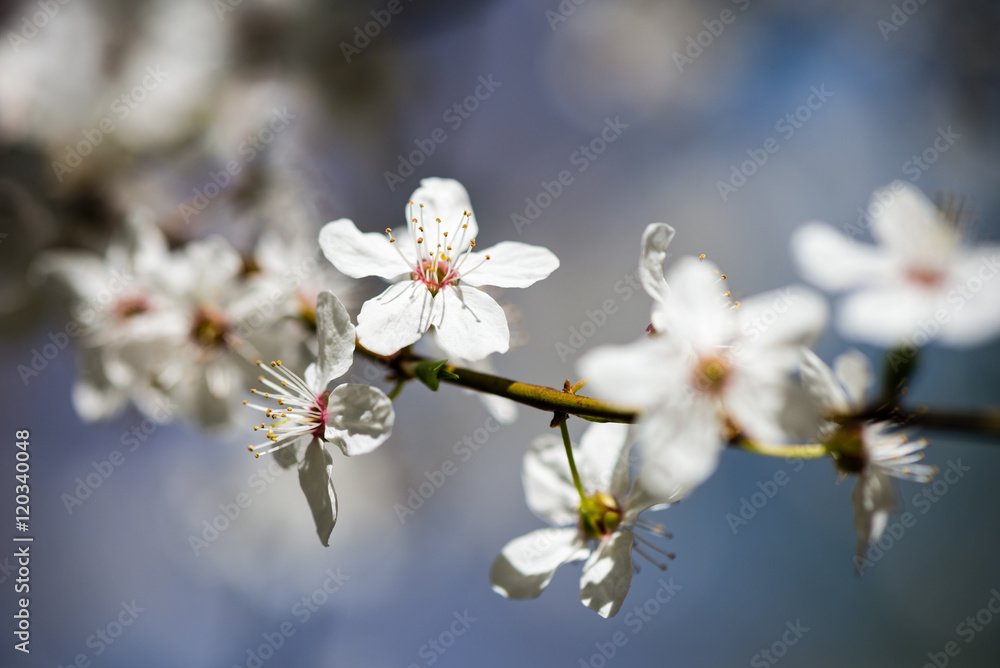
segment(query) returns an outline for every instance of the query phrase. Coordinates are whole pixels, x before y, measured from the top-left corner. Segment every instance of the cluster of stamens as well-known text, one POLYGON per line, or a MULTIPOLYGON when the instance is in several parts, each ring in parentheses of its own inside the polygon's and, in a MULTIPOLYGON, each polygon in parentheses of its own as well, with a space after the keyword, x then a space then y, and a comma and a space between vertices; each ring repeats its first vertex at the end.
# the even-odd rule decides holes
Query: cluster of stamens
MULTIPOLYGON (((618 530, 627 531, 633 535, 633 550, 660 570, 666 570, 667 564, 660 559, 671 560, 675 558, 674 553, 665 550, 637 530, 645 532, 662 539, 670 539, 672 535, 664 531, 663 525, 652 523, 640 518, 632 525, 621 524, 624 513, 615 498, 608 493, 598 492, 581 500, 578 511, 579 518, 578 525, 583 536, 590 540, 601 540, 618 530), (649 554, 648 549, 660 557, 649 554)), ((638 572, 639 568, 633 561, 633 569, 638 572)))
POLYGON ((471 212, 464 211, 461 219, 450 235, 448 230, 442 230, 442 222, 440 218, 435 219, 434 240, 425 231, 423 203, 418 205, 419 216, 413 216, 413 202, 409 201, 408 224, 410 235, 414 243, 414 255, 417 261, 413 264, 398 247, 390 229, 386 229, 389 240, 407 265, 411 267, 411 279, 421 283, 434 295, 446 286, 457 284, 461 275, 467 275, 490 259, 489 254, 476 265, 467 270, 463 268, 476 245, 475 239, 470 239, 466 247, 466 238, 471 212))
POLYGON ((260 360, 256 363, 272 377, 261 376, 257 379, 272 391, 250 390, 255 395, 277 403, 278 407, 273 408, 243 401, 244 405, 263 412, 270 423, 263 422, 253 427, 254 431, 264 431, 267 442, 247 447, 257 458, 262 454, 269 454, 294 443, 300 437, 310 435, 322 439, 324 435, 327 415, 328 391, 316 395, 302 378, 282 365, 280 359, 267 365, 260 360))

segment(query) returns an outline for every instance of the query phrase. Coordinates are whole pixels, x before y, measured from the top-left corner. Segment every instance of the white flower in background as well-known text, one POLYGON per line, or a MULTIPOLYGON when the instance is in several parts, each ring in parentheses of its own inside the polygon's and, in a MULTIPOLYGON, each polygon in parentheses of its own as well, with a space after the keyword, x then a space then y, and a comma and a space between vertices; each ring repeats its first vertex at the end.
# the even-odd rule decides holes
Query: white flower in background
POLYGON ((394 420, 394 411, 390 400, 380 389, 360 384, 342 384, 328 392, 327 387, 335 379, 347 373, 353 363, 355 344, 355 329, 343 304, 331 292, 325 291, 319 295, 316 315, 319 345, 317 361, 306 368, 304 377, 300 377, 278 361, 258 364, 267 374, 258 378, 269 390, 251 390, 256 396, 275 403, 274 408, 258 404, 243 403, 264 413, 268 421, 254 427, 255 431, 263 430, 267 439, 263 444, 248 446, 256 456, 290 450, 298 463, 300 483, 312 511, 320 539, 326 546, 337 518, 338 506, 331 476, 333 458, 322 443, 332 442, 347 456, 366 454, 379 446, 390 436, 394 420))
MULTIPOLYGON (((928 483, 937 471, 936 467, 918 463, 924 456, 922 451, 928 444, 925 439, 909 441, 906 435, 889 421, 839 424, 830 420, 821 425, 818 441, 827 445, 842 473, 857 473, 858 481, 852 496, 855 526, 858 537, 857 550, 858 560, 866 547, 880 538, 887 524, 889 515, 898 507, 897 496, 890 478, 928 483)), ((810 350, 804 348, 801 369, 804 387, 820 407, 826 418, 843 417, 863 410, 866 391, 874 378, 868 358, 855 349, 836 358, 833 371, 810 350)))
POLYGON ((338 296, 342 303, 350 304, 354 293, 354 283, 338 272, 323 259, 314 241, 306 234, 268 229, 262 233, 254 251, 254 260, 259 280, 266 282, 270 294, 281 297, 274 300, 282 316, 315 322, 315 316, 319 295, 324 288, 338 296))
POLYGON ((494 352, 506 352, 509 347, 509 332, 505 314, 497 302, 477 287, 489 285, 506 288, 525 288, 544 278, 559 266, 558 258, 547 249, 507 240, 483 251, 474 251, 478 228, 465 187, 453 179, 424 178, 406 208, 407 228, 386 234, 361 233, 351 220, 341 219, 327 224, 320 232, 319 242, 326 256, 339 271, 353 278, 377 276, 393 283, 385 292, 365 303, 358 317, 359 343, 376 354, 389 355, 417 341, 432 326, 436 329, 438 342, 449 354, 469 360, 479 360, 494 352))
POLYGON ((644 550, 648 549, 669 559, 674 557, 640 533, 639 529, 664 538, 663 527, 641 519, 639 515, 645 510, 664 508, 684 495, 679 490, 662 497, 652 496, 637 480, 629 490, 630 480, 628 426, 619 424, 593 424, 584 434, 574 456, 586 497, 582 499, 574 484, 561 437, 546 435, 535 440, 525 457, 522 477, 528 506, 536 515, 557 527, 533 531, 507 543, 491 567, 491 580, 494 590, 507 598, 520 599, 536 598, 546 588, 558 567, 566 563, 586 559, 581 578, 581 601, 606 618, 617 614, 628 592, 633 572, 632 549, 662 569, 667 566, 644 550))
POLYGON ((264 358, 279 359, 296 359, 300 340, 286 338, 276 325, 282 318, 281 303, 268 288, 268 284, 245 274, 245 265, 238 252, 222 237, 212 237, 190 243, 172 255, 169 265, 160 272, 160 282, 177 302, 182 311, 179 319, 185 335, 169 353, 168 362, 159 373, 158 380, 178 403, 184 415, 207 428, 219 428, 234 424, 237 419, 244 389, 252 383, 252 360, 264 358))
POLYGON ((126 220, 125 227, 111 241, 103 257, 84 251, 68 250, 50 251, 40 255, 32 268, 36 275, 55 278, 71 293, 74 303, 71 309, 73 317, 65 331, 80 338, 79 374, 73 389, 73 403, 80 417, 88 421, 107 419, 121 410, 131 398, 144 413, 151 414, 161 406, 163 398, 154 381, 155 372, 165 361, 165 356, 184 338, 183 315, 174 299, 162 289, 159 277, 169 264, 169 252, 160 230, 145 215, 133 215, 126 220))
POLYGON ((790 375, 797 367, 800 346, 814 340, 825 324, 827 310, 825 300, 808 289, 794 287, 763 294, 737 303, 730 302, 720 283, 723 278, 711 263, 690 257, 681 259, 669 274, 670 291, 663 292, 654 312, 655 335, 626 346, 608 346, 595 349, 581 358, 578 368, 597 396, 641 407, 640 432, 644 464, 640 474, 648 488, 664 492, 676 487, 688 488, 700 484, 712 474, 727 440, 738 435, 770 442, 788 439, 794 412, 790 397, 796 393, 790 375))
POLYGON ((899 180, 875 192, 869 207, 872 235, 878 244, 874 246, 854 243, 825 223, 807 223, 795 233, 791 246, 806 279, 830 292, 850 291, 842 301, 837 318, 838 330, 845 336, 877 345, 921 344, 931 339, 953 346, 977 345, 1000 333, 1000 280, 995 280, 1000 268, 1000 245, 985 245, 974 248, 962 247, 958 231, 915 186, 899 180))

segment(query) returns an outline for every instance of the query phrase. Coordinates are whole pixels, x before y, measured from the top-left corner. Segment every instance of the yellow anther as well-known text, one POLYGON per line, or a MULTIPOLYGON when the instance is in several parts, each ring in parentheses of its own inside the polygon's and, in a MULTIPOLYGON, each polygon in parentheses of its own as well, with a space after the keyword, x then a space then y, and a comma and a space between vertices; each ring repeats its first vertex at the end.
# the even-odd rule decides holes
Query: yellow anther
POLYGON ((701 254, 698 259, 701 260, 702 260, 706 259, 707 255, 705 254, 701 254))

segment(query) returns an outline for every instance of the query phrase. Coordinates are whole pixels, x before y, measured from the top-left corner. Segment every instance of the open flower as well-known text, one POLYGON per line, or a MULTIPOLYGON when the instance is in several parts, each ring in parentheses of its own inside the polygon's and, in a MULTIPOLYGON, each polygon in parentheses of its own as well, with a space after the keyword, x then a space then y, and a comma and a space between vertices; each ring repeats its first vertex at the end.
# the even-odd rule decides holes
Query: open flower
POLYGON ((853 291, 841 301, 837 322, 838 328, 845 336, 876 345, 922 344, 935 339, 952 346, 976 345, 1000 333, 1000 280, 992 280, 1000 270, 1000 245, 963 248, 957 228, 912 184, 898 181, 875 192, 869 207, 870 230, 878 245, 872 246, 854 243, 828 225, 814 222, 802 226, 793 237, 792 248, 805 278, 830 292, 853 291))
POLYGON ((344 306, 332 293, 325 291, 319 294, 317 310, 318 360, 306 368, 303 378, 289 370, 279 361, 258 364, 267 373, 258 378, 269 390, 251 390, 256 396, 276 403, 274 407, 243 401, 246 405, 263 412, 268 420, 254 427, 254 431, 263 431, 267 440, 261 444, 248 446, 255 455, 283 452, 288 447, 298 463, 300 483, 311 508, 321 541, 326 545, 337 518, 337 500, 331 477, 332 457, 322 443, 331 442, 340 448, 346 456, 370 453, 390 436, 394 420, 392 403, 380 389, 361 384, 343 384, 330 391, 326 390, 330 382, 346 373, 352 365, 355 342, 355 329, 344 306))
MULTIPOLYGON (((918 463, 924 456, 922 450, 928 445, 925 439, 912 441, 892 423, 884 421, 849 422, 841 425, 831 419, 821 425, 818 440, 829 448, 842 475, 857 473, 858 481, 852 496, 855 528, 858 536, 856 563, 861 573, 861 555, 868 546, 880 538, 887 524, 889 515, 898 506, 897 497, 891 478, 928 483, 937 471, 936 467, 918 463)), ((827 418, 844 417, 863 409, 866 391, 874 379, 868 358, 855 349, 837 357, 832 371, 812 350, 804 349, 801 369, 804 386, 827 418)))
POLYGON ((68 290, 74 303, 72 324, 79 333, 81 349, 77 377, 72 394, 74 406, 82 419, 89 421, 111 418, 131 400, 144 412, 151 415, 164 401, 154 375, 167 360, 168 354, 187 335, 182 324, 183 314, 176 301, 162 289, 160 274, 170 262, 167 244, 156 224, 147 216, 136 213, 127 218, 123 227, 112 239, 103 257, 80 250, 55 250, 44 253, 34 262, 33 271, 37 276, 54 278, 68 290))
POLYGON ((508 598, 519 599, 536 598, 545 589, 560 565, 586 559, 581 578, 581 601, 604 617, 617 615, 629 589, 633 572, 632 549, 662 569, 666 564, 647 553, 647 549, 669 559, 674 557, 638 531, 645 531, 661 538, 667 535, 662 528, 638 517, 644 510, 664 508, 684 495, 679 490, 666 497, 654 497, 637 481, 630 490, 628 425, 595 423, 586 431, 574 456, 584 491, 575 488, 562 440, 552 435, 542 436, 534 441, 524 460, 523 479, 528 506, 535 514, 557 527, 537 530, 510 541, 493 563, 490 574, 493 590, 508 598))
POLYGON ((726 440, 739 435, 767 441, 786 441, 792 414, 790 398, 796 392, 790 376, 797 367, 799 346, 816 338, 826 321, 826 302, 818 295, 803 288, 787 288, 733 303, 721 286, 722 275, 708 261, 682 257, 669 274, 670 291, 664 291, 654 310, 654 335, 626 346, 607 346, 594 349, 581 358, 578 369, 596 395, 642 407, 640 425, 644 464, 640 476, 649 488, 663 492, 676 487, 686 488, 702 483, 714 471, 726 440))
POLYGON ((507 240, 483 251, 475 251, 478 226, 465 188, 454 179, 424 178, 406 206, 407 228, 381 234, 360 232, 352 221, 344 218, 327 224, 320 232, 319 242, 324 254, 338 270, 350 277, 378 276, 394 284, 381 294, 365 303, 359 313, 357 333, 361 344, 376 354, 389 355, 417 341, 432 326, 436 328, 438 343, 451 355, 475 361, 495 352, 506 352, 509 347, 509 332, 505 314, 497 302, 477 287, 490 285, 505 288, 523 288, 545 278, 560 265, 557 257, 547 249, 507 240))

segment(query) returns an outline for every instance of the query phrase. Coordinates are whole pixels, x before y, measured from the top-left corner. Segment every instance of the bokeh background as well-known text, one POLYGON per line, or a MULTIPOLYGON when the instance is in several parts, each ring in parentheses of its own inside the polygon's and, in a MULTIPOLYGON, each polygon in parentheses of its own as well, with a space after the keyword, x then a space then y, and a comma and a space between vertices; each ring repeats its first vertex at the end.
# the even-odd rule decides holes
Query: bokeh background
MULTIPOLYGON (((607 298, 619 307, 586 345, 635 340, 648 324, 649 300, 615 288, 634 271, 644 225, 663 220, 677 228, 674 255, 706 253, 723 268, 737 297, 798 282, 787 239, 807 219, 855 226, 872 190, 895 179, 910 180, 930 195, 959 195, 978 213, 966 221, 970 240, 995 242, 1000 236, 1000 5, 986 1, 657 2, 637 0, 434 2, 379 2, 144 0, 4 3, 0 44, 0 184, 3 435, 0 516, 12 517, 14 431, 32 430, 32 655, 12 651, 13 575, 2 571, 3 666, 69 666, 81 655, 95 666, 253 666, 251 654, 287 621, 294 630, 264 666, 765 666, 761 651, 781 642, 787 623, 809 629, 778 661, 784 666, 924 666, 952 640, 961 648, 947 666, 994 666, 1000 661, 1000 618, 969 639, 955 628, 987 605, 1000 585, 1000 449, 996 439, 935 433, 928 460, 943 469, 958 461, 970 469, 933 504, 916 505, 917 484, 900 484, 902 508, 918 518, 861 579, 853 570, 852 480, 840 485, 829 461, 795 464, 729 452, 713 479, 657 518, 674 534, 669 571, 642 568, 619 617, 605 621, 578 603, 579 566, 563 567, 538 601, 507 601, 489 590, 488 567, 507 540, 543 525, 526 509, 520 483, 521 459, 531 439, 547 430, 548 416, 529 410, 494 434, 416 513, 400 521, 394 509, 489 419, 479 402, 454 388, 407 387, 397 401, 395 434, 374 454, 350 460, 334 453, 341 514, 328 549, 319 544, 294 474, 283 472, 246 454, 247 431, 208 433, 183 419, 157 426, 83 504, 68 511, 63 499, 145 419, 133 409, 97 424, 81 422, 70 400, 77 353, 69 347, 26 385, 15 369, 67 322, 58 300, 31 281, 30 262, 45 249, 68 246, 99 251, 133 206, 147 207, 175 245, 217 232, 248 253, 263 230, 292 225, 314 235, 326 221, 347 216, 368 232, 400 224, 403 204, 422 176, 457 177, 470 191, 485 247, 507 238, 547 246, 561 257, 561 269, 531 290, 504 292, 520 347, 494 362, 504 376, 556 386, 573 377, 577 353, 558 350, 607 298), (113 99, 139 82, 149 65, 171 73, 80 168, 59 182, 49 164, 109 112, 113 99), (283 107, 295 118, 209 207, 186 222, 179 207, 238 151, 245 135, 283 107), (781 147, 743 186, 723 199, 716 184, 772 136, 781 147), (210 546, 195 554, 188 539, 243 492, 253 501, 210 546), (789 483, 735 534, 725 518, 782 469, 789 483), (528 226, 513 221, 563 169, 574 179, 528 226), (398 184, 385 178, 438 127, 447 138, 398 184), (789 134, 777 124, 807 101, 814 86, 832 94, 789 134), (132 601, 143 610, 110 646, 94 640, 132 601), (610 118, 625 126, 593 161, 573 155, 599 135, 610 118), (428 647, 464 613, 476 620, 441 654, 428 647), (332 571, 343 583, 305 618, 300 601, 321 589, 332 571), (940 131, 958 136, 924 170, 910 161, 930 148, 940 131), (679 586, 670 603, 653 605, 661 577, 679 586), (609 660, 600 655, 618 631, 626 641, 609 660)), ((1000 404, 1000 344, 969 350, 929 349, 910 392, 914 404, 969 408, 1000 404)), ((816 346, 827 362, 852 344, 830 332, 816 346)), ((362 300, 381 287, 364 282, 356 295, 362 300)))

